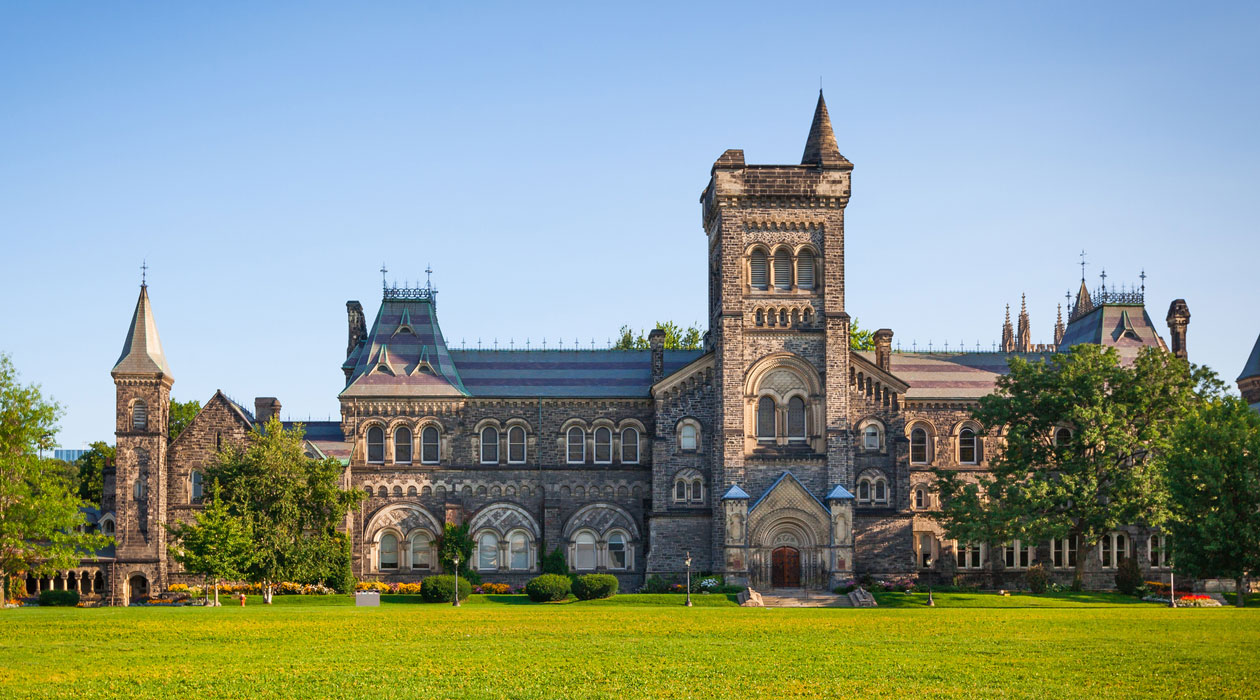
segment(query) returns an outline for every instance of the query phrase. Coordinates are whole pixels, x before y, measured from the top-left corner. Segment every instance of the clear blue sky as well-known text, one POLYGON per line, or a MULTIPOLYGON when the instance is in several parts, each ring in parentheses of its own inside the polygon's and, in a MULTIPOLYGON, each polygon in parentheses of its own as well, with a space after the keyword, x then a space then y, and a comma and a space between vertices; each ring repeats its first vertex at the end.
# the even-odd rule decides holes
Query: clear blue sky
POLYGON ((7 3, 0 5, 0 215, 5 262, 0 350, 65 406, 62 445, 113 437, 113 387, 108 373, 121 348, 145 257, 157 320, 180 400, 208 398, 217 387, 247 403, 256 395, 278 395, 291 418, 335 416, 345 348, 345 300, 377 308, 382 260, 399 280, 418 280, 431 262, 447 341, 606 340, 621 326, 704 319, 706 262, 698 199, 713 161, 727 148, 743 148, 750 163, 798 163, 822 77, 841 151, 856 164, 847 222, 847 304, 865 327, 891 327, 903 345, 996 341, 1005 305, 1027 293, 1036 342, 1050 341, 1056 304, 1079 283, 1078 252, 1088 250, 1090 286, 1104 265, 1112 282, 1133 282, 1146 269, 1149 313, 1161 327, 1170 300, 1184 296, 1191 310, 1189 352, 1233 382, 1260 330, 1255 202, 1260 185, 1260 13, 1255 3, 669 3, 508 4, 456 3, 7 3))

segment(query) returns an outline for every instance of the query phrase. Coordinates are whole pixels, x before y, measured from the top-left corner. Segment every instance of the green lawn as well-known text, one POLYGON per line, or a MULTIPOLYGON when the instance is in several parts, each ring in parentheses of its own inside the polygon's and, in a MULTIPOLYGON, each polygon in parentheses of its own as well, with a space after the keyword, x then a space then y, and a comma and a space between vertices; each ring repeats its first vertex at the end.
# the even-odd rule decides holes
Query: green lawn
POLYGON ((1103 594, 1001 597, 979 594, 940 594, 935 608, 923 607, 920 595, 881 594, 878 609, 748 609, 735 607, 726 596, 694 596, 696 608, 681 607, 682 596, 623 596, 607 601, 534 605, 519 596, 475 596, 460 608, 414 603, 414 596, 385 596, 380 608, 354 608, 347 597, 280 597, 270 608, 251 598, 246 608, 19 609, 0 612, 0 698, 571 698, 1037 698, 1252 698, 1260 684, 1260 609, 1170 609, 1103 594))

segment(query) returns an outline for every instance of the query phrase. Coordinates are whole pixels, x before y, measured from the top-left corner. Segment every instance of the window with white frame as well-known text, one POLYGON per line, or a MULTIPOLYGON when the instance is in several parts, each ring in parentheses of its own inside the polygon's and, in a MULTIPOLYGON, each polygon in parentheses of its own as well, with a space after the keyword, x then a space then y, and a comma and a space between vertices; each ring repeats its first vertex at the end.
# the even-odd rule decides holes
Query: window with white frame
POLYGON ((871 490, 872 485, 870 479, 865 478, 860 480, 859 479, 857 499, 858 503, 869 503, 871 499, 871 490))
POLYGON ((1075 568, 1077 564, 1077 539, 1073 537, 1056 539, 1051 541, 1051 556, 1053 568, 1075 568))
POLYGON ((508 463, 513 464, 521 464, 525 463, 527 458, 526 441, 526 433, 523 427, 519 426, 514 426, 508 429, 508 463))
POLYGON ((406 427, 400 427, 395 430, 394 437, 394 462, 401 464, 410 464, 412 460, 412 433, 410 429, 406 427))
POLYGON ((193 470, 190 475, 190 502, 197 503, 202 501, 204 497, 204 475, 199 471, 193 470))
POLYGON ((815 284, 815 260, 813 254, 808 251, 803 251, 798 255, 797 266, 797 285, 799 289, 806 290, 810 290, 814 288, 815 284))
POLYGON ((608 464, 612 462, 612 431, 606 427, 598 427, 594 432, 594 462, 597 464, 608 464))
POLYGON ((624 464, 639 464, 639 431, 633 427, 626 427, 621 432, 621 462, 624 464))
POLYGON ((588 571, 596 569, 596 538, 594 534, 588 531, 582 531, 577 534, 574 543, 574 566, 576 570, 588 571))
POLYGON ((888 496, 888 486, 886 480, 881 477, 877 477, 874 482, 874 485, 872 501, 875 503, 887 503, 889 499, 888 496))
POLYGON ((421 461, 425 464, 437 464, 440 460, 439 433, 438 429, 433 426, 426 426, 421 433, 421 461))
POLYGON ((913 464, 925 464, 929 461, 928 452, 928 435, 926 430, 922 428, 914 428, 911 433, 910 448, 910 462, 913 464))
POLYGON ((1168 540, 1166 535, 1160 534, 1153 534, 1148 539, 1148 549, 1150 566, 1153 568, 1167 568, 1169 564, 1168 549, 1168 540))
POLYGON ((608 538, 608 556, 609 560, 608 564, 610 569, 623 570, 627 568, 627 554, 626 539, 623 533, 617 532, 612 532, 608 538))
POLYGON ((687 469, 676 474, 674 485, 674 502, 679 503, 685 503, 696 504, 703 503, 705 496, 704 480, 701 474, 695 469, 687 469))
POLYGON ((497 570, 499 567, 498 561, 499 557, 499 545, 498 538, 493 532, 485 532, 479 536, 477 544, 477 561, 479 570, 497 570))
POLYGON ((959 433, 959 462, 962 464, 976 464, 978 461, 978 440, 974 429, 965 426, 959 433))
POLYGON ((481 430, 480 445, 480 462, 483 464, 498 464, 499 460, 499 432, 497 428, 492 426, 486 426, 481 430))
POLYGON ((802 442, 806 440, 806 430, 805 403, 803 399, 799 397, 792 397, 788 402, 788 413, 787 418, 788 440, 794 442, 802 442))
POLYGON ((399 557, 398 538, 394 534, 386 533, 380 538, 379 553, 379 570, 394 570, 398 569, 399 563, 399 557))
POLYGON ((1034 548, 1023 544, 1020 540, 1015 540, 1006 544, 1003 549, 1004 562, 1004 566, 1009 569, 1024 569, 1030 567, 1034 557, 1034 548))
POLYGON ((379 464, 384 463, 385 446, 384 442, 384 430, 378 426, 372 426, 367 432, 367 463, 379 464))
POLYGON ((866 426, 863 431, 863 445, 865 450, 870 451, 876 451, 880 450, 880 429, 876 424, 872 423, 866 426))
POLYGON ((984 545, 973 543, 958 543, 955 548, 956 550, 957 566, 960 569, 978 569, 982 568, 984 561, 983 553, 984 545))
POLYGON ((433 541, 430 535, 424 531, 413 535, 411 542, 411 568, 414 570, 431 570, 433 563, 432 551, 433 541))
POLYGON ((690 423, 685 423, 680 427, 679 438, 679 448, 683 451, 696 451, 698 448, 699 432, 696 426, 690 423))
POLYGON ((753 289, 764 290, 768 289, 768 264, 766 252, 760 249, 752 251, 750 258, 750 285, 753 289))
POLYGON ((759 441, 773 441, 776 436, 776 405, 774 399, 769 396, 764 396, 758 400, 756 420, 756 436, 759 441))
POLYGON ((688 482, 682 479, 675 480, 674 491, 674 501, 680 503, 685 503, 688 499, 688 482))
POLYGON ((1103 536, 1099 545, 1100 560, 1102 568, 1112 569, 1117 567, 1128 556, 1128 539, 1126 534, 1121 532, 1111 532, 1103 536))
POLYGON ((585 433, 580 427, 571 427, 567 433, 567 462, 573 464, 585 463, 585 433))
POLYGON ((518 571, 528 570, 530 568, 529 559, 529 540, 524 532, 517 531, 511 534, 509 541, 510 569, 518 571))

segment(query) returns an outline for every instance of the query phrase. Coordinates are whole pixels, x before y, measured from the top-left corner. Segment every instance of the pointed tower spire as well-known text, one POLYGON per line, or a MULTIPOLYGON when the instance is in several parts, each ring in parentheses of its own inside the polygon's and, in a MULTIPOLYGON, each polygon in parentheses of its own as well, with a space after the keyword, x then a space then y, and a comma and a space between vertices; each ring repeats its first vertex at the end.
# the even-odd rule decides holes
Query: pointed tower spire
POLYGON ((802 158, 801 164, 825 167, 838 167, 851 164, 839 151, 826 105, 820 88, 818 101, 807 141, 802 158))
POLYGON ((1003 352, 1013 352, 1015 348, 1015 339, 1010 317, 1010 307, 1008 303, 1006 306, 1005 320, 1002 328, 1001 339, 1001 347, 1003 352))
POLYGON ((1062 304, 1058 305, 1056 324, 1054 328, 1054 342, 1056 346, 1060 344, 1065 334, 1065 327, 1062 320, 1062 304))
POLYGON ((163 352, 155 321, 152 312, 146 285, 142 285, 137 303, 120 357, 111 371, 111 375, 116 377, 123 374, 162 375, 169 379, 174 379, 163 352))
POLYGON ((1026 307, 1026 295, 1021 294, 1021 308, 1018 320, 1018 327, 1017 350, 1020 352, 1031 352, 1031 335, 1029 318, 1026 307))

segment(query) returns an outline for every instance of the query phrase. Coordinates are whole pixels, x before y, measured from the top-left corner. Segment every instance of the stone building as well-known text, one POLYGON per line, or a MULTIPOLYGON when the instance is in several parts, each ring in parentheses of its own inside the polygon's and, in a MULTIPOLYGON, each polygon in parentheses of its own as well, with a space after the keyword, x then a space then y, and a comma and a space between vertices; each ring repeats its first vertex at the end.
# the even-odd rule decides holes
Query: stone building
MULTIPOLYGON (((850 319, 845 306, 845 219, 854 165, 840 153, 821 93, 799 165, 748 165, 739 149, 720 155, 700 198, 702 227, 708 242, 708 331, 702 350, 665 350, 663 332, 652 332, 649 351, 450 349, 442 335, 433 290, 385 287, 370 329, 361 303, 347 302, 348 340, 339 395, 340 421, 305 423, 309 454, 337 458, 344 466, 344 484, 370 494, 345 524, 353 539, 356 574, 365 579, 413 581, 437 571, 436 540, 445 522, 469 522, 482 580, 522 583, 537 573, 541 556, 559 548, 575 571, 611 571, 632 591, 650 574, 677 575, 689 554, 694 568, 758 587, 827 587, 857 575, 928 574, 945 577, 979 571, 995 556, 1015 573, 1039 561, 1068 577, 1076 556, 1089 556, 1095 585, 1106 585, 1120 557, 1134 556, 1155 572, 1164 564, 1160 534, 1133 527, 1114 534, 1097 552, 1078 552, 1071 543, 1015 543, 997 552, 946 541, 932 516, 931 467, 984 470, 996 440, 969 419, 969 411, 1016 355, 1034 359, 1079 343, 1103 343, 1129 357, 1145 346, 1167 347, 1144 309, 1144 293, 1080 287, 1067 324, 1056 323, 1054 345, 1033 345, 1026 308, 1013 329, 1008 314, 1000 348, 990 352, 894 351, 892 330, 876 330, 873 351, 850 351, 850 319)), ((218 391, 175 441, 165 440, 172 373, 161 348, 147 291, 143 286, 122 354, 112 372, 117 388, 117 464, 107 476, 103 520, 113 524, 118 547, 98 561, 115 604, 187 579, 167 556, 163 522, 190 517, 201 505, 202 469, 220 446, 246 441, 253 428, 282 409, 277 398, 258 398, 251 411, 218 391)), ((1184 356, 1188 310, 1180 299, 1168 311, 1171 351, 1184 356)))

